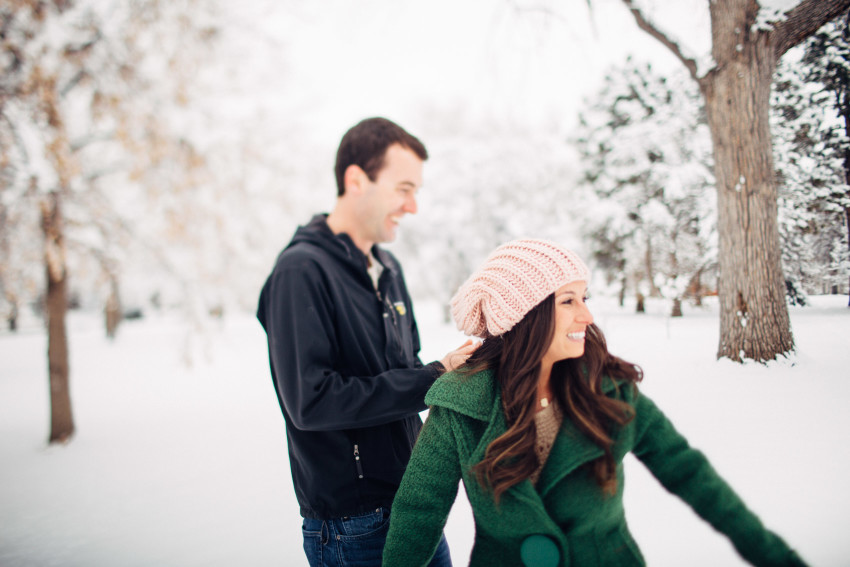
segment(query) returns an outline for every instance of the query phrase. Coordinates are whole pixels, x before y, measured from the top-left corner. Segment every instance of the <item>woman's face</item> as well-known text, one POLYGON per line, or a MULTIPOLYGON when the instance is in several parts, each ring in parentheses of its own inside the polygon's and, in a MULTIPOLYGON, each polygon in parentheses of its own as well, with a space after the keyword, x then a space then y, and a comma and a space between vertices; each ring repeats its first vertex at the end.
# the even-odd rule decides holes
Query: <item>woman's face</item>
POLYGON ((586 327, 593 323, 593 318, 586 304, 587 284, 583 281, 575 281, 561 287, 555 293, 555 332, 551 343, 541 362, 548 367, 561 360, 581 357, 584 353, 586 327))

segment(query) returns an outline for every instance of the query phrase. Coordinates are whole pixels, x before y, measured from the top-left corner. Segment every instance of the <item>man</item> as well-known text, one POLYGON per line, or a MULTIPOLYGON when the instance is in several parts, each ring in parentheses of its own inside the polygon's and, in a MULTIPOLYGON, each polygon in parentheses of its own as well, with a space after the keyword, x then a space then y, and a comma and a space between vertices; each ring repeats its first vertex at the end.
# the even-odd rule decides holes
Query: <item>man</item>
MULTIPOLYGON (((424 366, 418 357, 419 335, 400 265, 392 254, 376 245, 394 240, 401 217, 417 212, 416 194, 422 183, 422 168, 428 154, 421 142, 393 122, 382 118, 370 118, 356 125, 345 134, 338 149, 335 171, 339 196, 330 215, 315 215, 307 226, 300 227, 280 256, 261 293, 257 315, 268 336, 271 371, 286 424, 291 473, 303 521, 304 549, 311 566, 380 565, 391 505, 422 423, 418 413, 426 408, 423 397, 438 375, 461 364, 475 348, 468 342, 441 360, 424 366)), ((451 566, 447 544, 443 537, 430 565, 451 566)))

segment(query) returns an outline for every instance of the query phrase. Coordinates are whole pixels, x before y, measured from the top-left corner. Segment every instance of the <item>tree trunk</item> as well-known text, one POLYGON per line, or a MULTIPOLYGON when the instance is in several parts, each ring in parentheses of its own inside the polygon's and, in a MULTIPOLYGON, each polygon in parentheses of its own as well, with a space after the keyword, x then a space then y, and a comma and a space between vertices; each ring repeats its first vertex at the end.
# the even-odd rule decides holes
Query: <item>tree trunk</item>
POLYGON ((645 266, 649 287, 649 297, 661 297, 661 293, 655 282, 654 266, 653 259, 653 250, 651 236, 647 231, 646 237, 645 266))
POLYGON ((54 191, 41 204, 42 228, 45 240, 45 258, 47 285, 46 312, 48 339, 48 357, 51 412, 51 428, 49 443, 63 443, 69 441, 74 432, 74 426, 71 405, 69 385, 69 355, 66 328, 66 317, 68 301, 67 275, 59 193, 54 191))
MULTIPOLYGON (((848 238, 848 256, 850 256, 850 208, 845 208, 845 215, 847 224, 848 238)), ((850 278, 848 278, 848 307, 850 307, 850 278)))
POLYGON ((117 280, 114 276, 110 278, 110 288, 104 309, 106 334, 109 339, 114 339, 117 333, 117 330, 122 320, 121 305, 117 280))
POLYGON ((636 295, 636 313, 645 313, 645 297, 642 293, 638 292, 636 295))
POLYGON ((678 44, 647 20, 633 0, 622 0, 632 12, 638 26, 665 46, 682 62, 699 85, 704 96, 714 149, 717 186, 720 278, 718 289, 720 297, 720 342, 717 356, 739 361, 745 358, 761 361, 772 360, 793 350, 794 346, 785 298, 778 237, 776 192, 768 121, 770 88, 777 60, 789 49, 814 34, 820 26, 850 10, 850 0, 801 0, 774 23, 770 31, 756 30, 753 26, 761 7, 757 0, 710 0, 709 5, 712 33, 712 56, 715 66, 707 75, 700 77, 697 61, 686 56, 678 44))
POLYGON ((752 42, 738 36, 749 33, 746 10, 756 3, 713 3, 711 5, 714 55, 718 67, 701 81, 715 153, 715 170, 718 198, 720 332, 718 358, 726 357, 734 361, 749 359, 763 362, 791 352, 794 347, 785 295, 777 221, 777 196, 768 119, 769 97, 776 58, 765 33, 752 42))
MULTIPOLYGON (((680 277, 679 270, 679 265, 678 258, 676 254, 677 244, 677 232, 674 231, 672 237, 672 250, 669 255, 670 265, 670 270, 669 274, 672 280, 675 281, 680 277)), ((676 292, 680 294, 673 298, 672 303, 671 317, 683 317, 682 306, 682 295, 688 292, 686 290, 680 293, 677 288, 676 292)))
POLYGON ((700 268, 696 272, 692 278, 691 283, 691 287, 693 295, 694 303, 696 306, 701 307, 703 304, 702 300, 703 296, 703 288, 701 282, 701 275, 704 269, 700 268))
POLYGON ((682 302, 681 298, 677 297, 672 300, 672 306, 671 317, 683 317, 682 306, 682 302))
POLYGON ((11 303, 10 311, 7 317, 8 329, 11 332, 16 332, 18 327, 18 310, 16 301, 11 303))
MULTIPOLYGON (((845 103, 840 110, 844 121, 844 129, 845 137, 850 138, 850 107, 846 104, 848 97, 844 95, 843 99, 845 103)), ((850 148, 845 148, 844 153, 844 158, 843 162, 845 177, 845 184, 850 187, 850 148)), ((850 260, 850 208, 845 207, 844 211, 848 238, 847 242, 848 248, 848 260, 850 260)), ((848 307, 850 307, 850 281, 848 281, 848 307)))

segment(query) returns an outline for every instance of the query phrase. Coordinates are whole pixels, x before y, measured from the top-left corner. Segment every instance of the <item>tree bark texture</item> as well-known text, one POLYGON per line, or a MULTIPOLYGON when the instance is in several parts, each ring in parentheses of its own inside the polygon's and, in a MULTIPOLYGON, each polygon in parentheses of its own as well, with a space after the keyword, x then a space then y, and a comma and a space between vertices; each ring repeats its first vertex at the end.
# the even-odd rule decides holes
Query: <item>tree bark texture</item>
POLYGON ((777 58, 765 32, 749 38, 753 18, 758 9, 756 1, 722 0, 711 4, 713 52, 718 67, 701 81, 714 148, 716 185, 718 200, 720 333, 717 356, 739 361, 746 359, 768 361, 793 350, 794 345, 785 295, 784 277, 782 272, 778 224, 777 194, 769 126, 769 98, 777 58))
POLYGON ((68 304, 67 275, 59 193, 54 191, 41 204, 42 229, 45 241, 45 260, 47 287, 46 302, 46 317, 47 321, 49 384, 51 411, 51 427, 49 443, 64 443, 70 439, 75 430, 72 413, 69 384, 69 354, 66 327, 66 316, 68 304))
POLYGON ((696 61, 686 56, 678 44, 646 18, 633 0, 622 0, 634 16, 638 26, 668 48, 683 64, 698 83, 704 96, 714 149, 718 201, 720 328, 718 358, 727 357, 735 361, 746 359, 768 361, 792 351, 794 347, 784 289, 777 221, 777 192, 768 119, 770 90, 777 61, 789 49, 815 33, 823 25, 848 11, 850 0, 802 0, 768 31, 753 29, 761 6, 757 0, 712 0, 708 1, 711 19, 713 70, 700 77, 696 61))

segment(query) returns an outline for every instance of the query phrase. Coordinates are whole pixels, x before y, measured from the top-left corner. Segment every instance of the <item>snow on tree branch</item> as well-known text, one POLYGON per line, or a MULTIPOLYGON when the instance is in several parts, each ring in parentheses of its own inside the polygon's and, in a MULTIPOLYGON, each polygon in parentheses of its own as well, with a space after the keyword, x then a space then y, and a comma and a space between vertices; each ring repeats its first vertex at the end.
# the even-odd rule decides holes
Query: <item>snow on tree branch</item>
POLYGON ((772 31, 777 23, 784 21, 786 13, 798 6, 801 0, 761 0, 759 9, 755 22, 751 28, 752 33, 756 33, 760 31, 772 31))
POLYGON ((695 80, 699 80, 697 63, 695 59, 686 56, 679 44, 671 39, 671 35, 661 30, 647 19, 639 8, 635 4, 633 0, 623 0, 624 4, 628 7, 636 21, 638 26, 665 46, 685 65, 691 75, 695 80))
MULTIPOLYGON (((777 58, 815 33, 823 24, 847 13, 850 8, 850 0, 802 0, 793 7, 785 11, 783 16, 773 24, 774 47, 777 58)), ((771 6, 771 2, 764 2, 761 9, 757 23, 753 26, 754 30, 762 21, 760 29, 764 29, 764 24, 776 17, 777 7, 771 6)))

